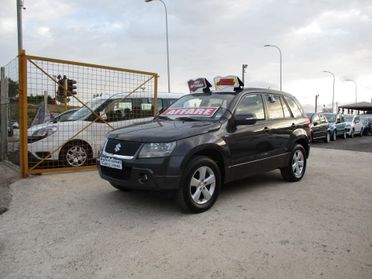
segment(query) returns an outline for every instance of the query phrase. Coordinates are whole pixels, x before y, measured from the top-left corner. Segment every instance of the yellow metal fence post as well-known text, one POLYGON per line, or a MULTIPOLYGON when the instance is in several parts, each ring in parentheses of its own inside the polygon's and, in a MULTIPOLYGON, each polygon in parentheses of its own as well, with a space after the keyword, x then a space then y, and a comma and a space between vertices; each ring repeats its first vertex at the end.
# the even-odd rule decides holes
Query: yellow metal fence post
POLYGON ((20 169, 22 177, 28 177, 28 148, 27 144, 28 138, 27 132, 28 124, 27 99, 27 59, 26 54, 24 49, 19 51, 18 61, 19 65, 19 118, 20 128, 20 169))

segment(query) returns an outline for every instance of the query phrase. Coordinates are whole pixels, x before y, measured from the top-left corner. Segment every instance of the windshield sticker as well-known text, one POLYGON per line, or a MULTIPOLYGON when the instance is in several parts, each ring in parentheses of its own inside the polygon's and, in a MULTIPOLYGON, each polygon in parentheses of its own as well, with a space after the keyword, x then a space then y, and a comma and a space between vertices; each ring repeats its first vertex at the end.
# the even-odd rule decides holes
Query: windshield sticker
POLYGON ((189 108, 191 107, 187 108, 171 108, 167 109, 164 113, 160 114, 163 116, 187 116, 206 117, 213 117, 219 108, 220 107, 197 107, 189 108))

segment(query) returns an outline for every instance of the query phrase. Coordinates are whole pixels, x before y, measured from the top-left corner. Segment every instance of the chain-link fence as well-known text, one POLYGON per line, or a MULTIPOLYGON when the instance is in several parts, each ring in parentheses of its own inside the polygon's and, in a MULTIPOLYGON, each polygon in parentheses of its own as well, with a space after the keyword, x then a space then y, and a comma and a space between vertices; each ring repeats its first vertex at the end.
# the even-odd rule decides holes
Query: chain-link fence
POLYGON ((1 110, 0 114, 1 122, 1 159, 5 159, 19 165, 19 148, 20 144, 19 137, 19 125, 18 121, 19 117, 18 94, 18 58, 15 58, 1 68, 1 110))
POLYGON ((113 129, 123 127, 152 118, 158 110, 157 89, 157 81, 158 75, 154 73, 104 66, 26 55, 20 52, 19 59, 20 149, 20 162, 22 175, 62 170, 73 170, 85 168, 92 168, 101 146, 104 142, 106 134, 113 129))

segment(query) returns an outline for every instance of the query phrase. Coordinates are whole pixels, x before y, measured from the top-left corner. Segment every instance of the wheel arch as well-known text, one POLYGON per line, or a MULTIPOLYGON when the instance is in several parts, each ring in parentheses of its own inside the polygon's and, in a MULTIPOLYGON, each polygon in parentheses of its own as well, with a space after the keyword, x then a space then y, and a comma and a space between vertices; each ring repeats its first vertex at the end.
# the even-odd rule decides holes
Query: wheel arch
POLYGON ((309 156, 310 147, 308 141, 305 137, 302 137, 298 138, 295 142, 295 144, 299 144, 303 146, 305 150, 306 154, 306 158, 310 157, 309 156))
POLYGON ((91 144, 90 145, 87 141, 80 139, 71 139, 73 140, 69 140, 64 143, 59 150, 59 152, 58 156, 59 160, 63 159, 61 157, 63 153, 62 152, 67 145, 73 143, 81 143, 83 145, 87 145, 91 152, 92 157, 94 157, 93 154, 94 154, 94 150, 91 144))
POLYGON ((225 181, 226 175, 226 159, 224 153, 226 151, 224 151, 218 146, 212 144, 210 145, 205 145, 193 150, 188 155, 184 160, 182 164, 182 168, 186 167, 186 166, 192 157, 201 156, 205 156, 211 159, 216 163, 219 168, 221 175, 222 182, 223 181, 225 181))

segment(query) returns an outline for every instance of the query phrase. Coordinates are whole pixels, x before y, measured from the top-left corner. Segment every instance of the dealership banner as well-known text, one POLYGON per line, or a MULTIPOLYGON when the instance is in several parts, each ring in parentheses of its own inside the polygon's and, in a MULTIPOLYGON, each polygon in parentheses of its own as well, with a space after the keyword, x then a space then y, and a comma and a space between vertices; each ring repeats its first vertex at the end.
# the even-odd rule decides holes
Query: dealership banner
POLYGON ((205 117, 213 117, 219 108, 220 107, 192 107, 190 108, 170 108, 161 114, 163 116, 186 116, 205 117))

